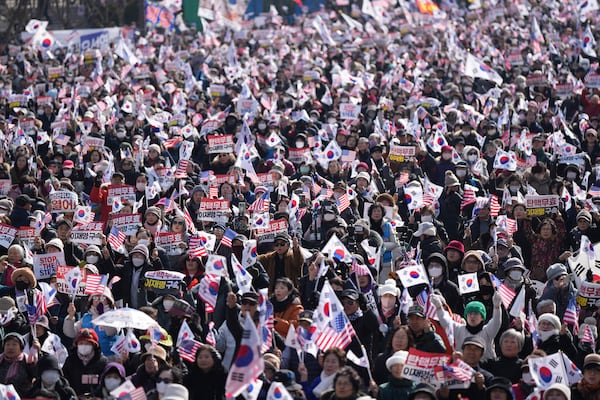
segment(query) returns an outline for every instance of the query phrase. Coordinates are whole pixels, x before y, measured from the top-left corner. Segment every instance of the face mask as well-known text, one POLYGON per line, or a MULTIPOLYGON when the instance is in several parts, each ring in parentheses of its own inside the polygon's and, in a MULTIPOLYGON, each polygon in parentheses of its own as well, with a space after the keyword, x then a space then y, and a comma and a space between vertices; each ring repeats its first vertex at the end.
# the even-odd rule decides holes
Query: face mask
POLYGON ((295 143, 296 147, 297 148, 304 148, 304 142, 302 141, 298 141, 295 143))
POLYGON ((443 153, 442 156, 443 159, 446 160, 450 160, 452 156, 452 154, 450 153, 443 153))
POLYGON ((15 286, 16 286, 17 289, 21 291, 26 290, 29 286, 28 282, 18 281, 17 281, 15 286))
POLYGON ((328 213, 323 216, 323 218, 324 220, 330 222, 334 220, 335 218, 335 214, 328 213))
POLYGON ((143 265, 145 261, 145 259, 144 258, 136 257, 134 258, 132 258, 132 263, 135 267, 139 267, 143 265))
POLYGON ((266 128, 266 124, 262 123, 258 124, 259 131, 260 130, 265 130, 266 128))
POLYGON ((341 103, 346 103, 350 100, 348 98, 341 98, 341 103))
POLYGON ((131 128, 134 124, 134 122, 132 121, 127 121, 126 120, 125 125, 127 128, 131 128))
POLYGON ((163 305, 164 309, 168 312, 172 307, 174 304, 174 300, 170 299, 163 299, 163 305))
POLYGON ((462 135, 465 137, 469 136, 470 135, 470 131, 462 131, 462 135))
POLYGON ((457 168, 456 173, 457 177, 465 177, 466 175, 466 170, 462 169, 463 170, 458 170, 457 168))
POLYGON ((471 155, 467 155, 469 156, 467 157, 470 162, 475 162, 478 158, 479 157, 475 154, 471 155))
POLYGON ((72 173, 72 169, 66 169, 64 170, 63 171, 63 176, 66 177, 70 177, 72 173))
POLYGON ((78 344, 77 347, 78 353, 85 356, 91 354, 93 351, 93 346, 90 344, 78 344))
POLYGON ((396 300, 395 298, 391 298, 388 296, 381 298, 381 303, 383 308, 388 309, 392 308, 395 304, 396 300))
POLYGON ((495 135, 496 131, 495 129, 491 129, 493 130, 488 130, 487 133, 488 136, 492 136, 495 135))
POLYGON ((520 270, 514 270, 509 273, 510 280, 511 279, 515 281, 520 280, 522 276, 522 271, 520 270))
POLYGON ((442 275, 443 269, 441 266, 433 266, 435 267, 430 267, 428 270, 429 274, 432 278, 436 278, 442 275))
POLYGON ((163 382, 158 382, 156 385, 156 389, 158 393, 162 395, 165 392, 167 383, 163 382))
POLYGON ((421 222, 432 222, 433 220, 433 216, 431 215, 422 215, 421 218, 421 222))
POLYGON ((86 262, 90 264, 94 264, 95 265, 99 260, 99 256, 95 255, 91 255, 86 257, 86 262))
POLYGON ((472 87, 466 86, 467 87, 463 87, 463 92, 466 93, 471 93, 472 91, 472 87))
POLYGON ((126 132, 120 131, 119 130, 116 134, 116 136, 117 138, 122 140, 123 139, 126 137, 126 132))
POLYGON ((328 124, 335 124, 337 122, 336 119, 332 118, 330 118, 327 120, 328 124))
POLYGON ((306 166, 302 166, 301 168, 300 166, 300 171, 302 174, 306 174, 310 172, 310 168, 306 166))
POLYGON ((569 172, 566 174, 566 178, 570 180, 574 180, 576 178, 577 174, 574 172, 569 172))
POLYGON ((538 331, 538 335, 540 338, 542 342, 548 340, 551 336, 560 334, 558 329, 552 329, 554 330, 546 331, 538 331))
POLYGON ((520 188, 520 186, 513 185, 512 184, 509 188, 511 192, 516 193, 520 188))
POLYGON ((136 187, 137 191, 145 191, 146 185, 145 183, 136 183, 136 187))
POLYGON ((104 381, 105 387, 109 392, 112 391, 117 388, 121 384, 121 380, 117 378, 110 377, 106 377, 104 381))
POLYGON ((140 244, 144 245, 148 247, 149 245, 149 241, 146 239, 140 239, 136 242, 139 244, 140 244))
POLYGON ((41 377, 43 383, 48 386, 54 385, 60 379, 60 375, 59 371, 53 370, 49 370, 42 372, 41 377))
POLYGON ((496 119, 497 119, 499 115, 497 113, 493 113, 489 116, 491 116, 491 118, 495 120, 496 119))

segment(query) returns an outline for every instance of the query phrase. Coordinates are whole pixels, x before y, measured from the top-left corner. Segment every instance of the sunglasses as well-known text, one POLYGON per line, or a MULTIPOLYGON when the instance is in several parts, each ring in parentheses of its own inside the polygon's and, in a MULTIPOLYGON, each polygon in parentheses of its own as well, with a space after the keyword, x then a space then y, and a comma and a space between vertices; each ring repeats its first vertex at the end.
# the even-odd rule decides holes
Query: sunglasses
POLYGON ((276 242, 275 245, 275 247, 283 247, 288 245, 288 243, 282 242, 276 242))

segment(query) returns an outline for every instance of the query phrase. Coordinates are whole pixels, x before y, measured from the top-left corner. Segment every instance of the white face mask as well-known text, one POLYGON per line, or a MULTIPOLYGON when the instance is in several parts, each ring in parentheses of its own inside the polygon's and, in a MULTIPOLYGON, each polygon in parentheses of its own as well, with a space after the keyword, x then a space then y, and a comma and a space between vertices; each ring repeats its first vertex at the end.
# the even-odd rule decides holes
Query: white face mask
POLYGON ((125 125, 127 128, 131 128, 134 124, 134 122, 132 121, 127 121, 126 120, 125 125))
POLYGON ((542 342, 548 340, 551 336, 560 334, 558 329, 552 329, 554 330, 546 331, 538 331, 538 335, 540 338, 542 342))
POLYGON ((86 262, 90 264, 94 264, 94 265, 99 261, 99 257, 96 255, 91 255, 86 257, 86 262))
POLYGON ((499 115, 497 113, 493 113, 491 114, 490 115, 490 116, 493 120, 497 119, 499 115))
POLYGON ((323 219, 326 221, 330 222, 334 220, 335 218, 335 214, 327 213, 328 214, 324 214, 323 219))
POLYGON ((136 258, 132 258, 132 263, 135 267, 139 267, 143 265, 145 261, 145 259, 144 258, 134 257, 136 258))
POLYGON ((456 172, 457 177, 465 177, 466 175, 466 170, 462 169, 457 169, 456 172))
POLYGON ((530 373, 528 372, 526 372, 522 374, 522 379, 524 383, 529 384, 534 384, 535 382, 530 373))
POLYGON ((146 239, 139 239, 137 242, 137 244, 140 244, 144 245, 148 247, 149 245, 149 241, 146 239))
POLYGON ((158 382, 156 385, 156 389, 158 393, 162 395, 165 391, 166 389, 167 383, 163 382, 158 382))
POLYGON ((164 300, 163 298, 163 306, 165 310, 166 311, 168 312, 172 307, 174 304, 174 300, 173 300, 169 298, 165 298, 164 300))
POLYGON ((78 353, 85 356, 91 354, 93 351, 93 346, 90 344, 78 344, 77 347, 78 353))
POLYGON ((117 378, 110 377, 106 377, 104 381, 105 387, 109 392, 117 388, 121 384, 121 380, 117 378))
POLYGON ((136 183, 136 189, 139 191, 145 191, 146 187, 146 184, 144 183, 136 183))
POLYGON ((72 169, 64 169, 63 172, 63 176, 66 177, 70 177, 72 173, 72 169))
POLYGON ((330 118, 327 120, 328 124, 334 124, 338 121, 336 119, 330 118))
POLYGON ((433 216, 431 215, 422 215, 421 218, 421 222, 432 222, 433 220, 433 216))
POLYGON ((298 141, 295 143, 296 147, 297 148, 304 148, 304 142, 302 141, 298 141))
POLYGON ((442 156, 443 159, 446 160, 450 160, 452 158, 452 154, 450 153, 443 153, 442 156))
POLYGON ((60 379, 60 375, 59 371, 53 370, 48 370, 43 372, 42 371, 41 378, 42 382, 47 386, 51 386, 55 384, 60 379))
POLYGON ((509 187, 511 192, 516 193, 520 188, 520 186, 516 185, 512 185, 509 187))
POLYGON ((511 270, 509 274, 510 279, 514 280, 516 281, 521 279, 522 275, 522 271, 520 270, 511 270))
POLYGON ((116 136, 119 139, 124 139, 126 136, 126 132, 121 131, 117 131, 116 136))
POLYGON ((566 174, 566 178, 570 180, 574 180, 576 178, 577 174, 574 172, 569 172, 566 174))
POLYGON ((440 266, 433 266, 428 269, 429 274, 432 278, 436 278, 442 275, 443 271, 443 268, 440 266))
POLYGON ((475 154, 471 155, 468 155, 467 159, 471 162, 475 162, 478 158, 479 157, 475 154))
POLYGON ((263 130, 266 129, 266 124, 262 123, 260 124, 258 124, 258 126, 259 130, 263 130))

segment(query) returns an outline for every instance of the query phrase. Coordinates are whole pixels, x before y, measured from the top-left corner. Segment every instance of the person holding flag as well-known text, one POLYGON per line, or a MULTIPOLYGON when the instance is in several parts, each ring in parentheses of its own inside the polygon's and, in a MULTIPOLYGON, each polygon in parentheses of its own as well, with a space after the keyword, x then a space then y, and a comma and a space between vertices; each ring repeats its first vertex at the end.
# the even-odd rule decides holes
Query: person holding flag
POLYGON ((301 274, 301 269, 304 263, 304 258, 300 250, 299 239, 295 236, 292 240, 287 233, 280 233, 275 236, 274 243, 274 251, 264 254, 259 255, 258 260, 264 267, 267 272, 271 283, 270 290, 273 290, 276 279, 284 276, 290 278, 296 288, 298 285, 298 281, 301 274))
POLYGON ((196 351, 195 360, 191 365, 183 383, 189 390, 191 399, 220 400, 224 398, 225 394, 225 384, 227 377, 227 373, 222 363, 220 354, 214 347, 204 344, 196 351))
POLYGON ((577 290, 570 278, 566 267, 564 264, 557 263, 550 265, 546 271, 547 281, 543 292, 538 301, 551 300, 556 304, 556 314, 561 320, 564 316, 570 301, 577 294, 577 290))

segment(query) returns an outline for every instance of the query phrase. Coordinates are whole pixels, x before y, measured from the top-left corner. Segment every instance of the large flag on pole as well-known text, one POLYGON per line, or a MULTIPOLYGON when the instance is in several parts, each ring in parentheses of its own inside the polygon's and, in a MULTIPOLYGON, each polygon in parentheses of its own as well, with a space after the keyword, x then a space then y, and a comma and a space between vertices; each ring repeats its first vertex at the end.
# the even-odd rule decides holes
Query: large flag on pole
POLYGON ((248 385, 255 381, 263 371, 264 367, 264 362, 260 352, 261 344, 257 331, 252 318, 246 315, 243 322, 243 330, 241 343, 234 362, 229 372, 226 383, 227 394, 227 398, 237 397, 246 389, 248 385))
POLYGON ((494 70, 472 55, 468 53, 464 66, 464 75, 469 76, 473 78, 478 78, 491 81, 496 83, 497 85, 501 85, 503 81, 502 77, 494 70))
POLYGON ((314 321, 319 333, 315 341, 316 346, 323 351, 335 347, 343 349, 349 345, 356 334, 349 320, 346 316, 340 301, 331 287, 328 281, 325 281, 321 294, 314 321))

